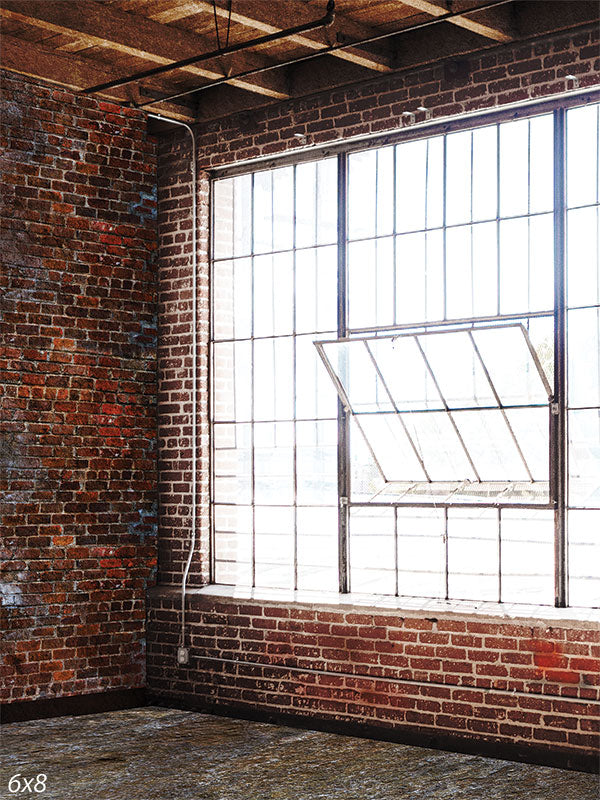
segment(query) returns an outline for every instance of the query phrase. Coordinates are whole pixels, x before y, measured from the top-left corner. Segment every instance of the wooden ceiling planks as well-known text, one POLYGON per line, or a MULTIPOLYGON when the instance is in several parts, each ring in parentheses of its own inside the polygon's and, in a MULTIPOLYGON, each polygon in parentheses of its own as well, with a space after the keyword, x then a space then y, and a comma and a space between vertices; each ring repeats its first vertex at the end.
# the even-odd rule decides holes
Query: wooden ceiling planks
MULTIPOLYGON (((232 54, 194 63, 103 94, 122 101, 135 96, 143 104, 152 99, 152 108, 185 119, 206 119, 355 82, 379 74, 457 56, 542 32, 567 28, 598 18, 598 5, 592 0, 559 0, 550 4, 511 0, 493 9, 476 10, 485 0, 381 0, 337 0, 333 25, 232 54), (163 104, 160 97, 208 86, 218 80, 221 85, 163 104), (417 31, 402 33, 403 28, 441 18, 451 10, 457 15, 417 31), (320 54, 319 58, 288 66, 286 60, 320 54), (386 32, 397 34, 374 42, 359 42, 386 32), (265 70, 253 75, 241 75, 251 70, 265 70)), ((214 15, 218 18, 220 46, 224 46, 229 26, 229 44, 237 44, 323 17, 327 0, 233 0, 230 16, 228 0, 169 0, 0 0, 3 41, 2 66, 80 89, 218 49, 214 15)))

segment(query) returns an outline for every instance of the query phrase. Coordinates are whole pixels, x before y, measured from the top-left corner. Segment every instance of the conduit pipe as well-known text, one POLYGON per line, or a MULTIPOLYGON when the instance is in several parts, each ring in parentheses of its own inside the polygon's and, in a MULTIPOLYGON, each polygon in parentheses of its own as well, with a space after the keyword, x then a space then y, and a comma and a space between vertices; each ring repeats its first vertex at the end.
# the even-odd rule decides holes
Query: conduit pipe
POLYGON ((196 138, 193 130, 188 124, 149 112, 148 117, 182 127, 190 134, 192 150, 190 162, 190 167, 192 190, 192 377, 192 434, 192 474, 190 536, 189 550, 181 581, 181 624, 179 646, 177 658, 179 664, 186 664, 188 660, 188 652, 185 646, 186 624, 185 618, 186 610, 186 596, 187 582, 196 544, 197 500, 197 254, 198 244, 197 221, 197 181, 196 138))
POLYGON ((199 55, 187 58, 176 62, 137 73, 125 78, 117 79, 90 87, 82 90, 84 94, 90 94, 112 88, 123 86, 142 79, 166 73, 180 68, 245 50, 303 33, 331 25, 334 20, 334 0, 328 0, 326 15, 317 20, 299 25, 251 40, 232 45, 199 55))

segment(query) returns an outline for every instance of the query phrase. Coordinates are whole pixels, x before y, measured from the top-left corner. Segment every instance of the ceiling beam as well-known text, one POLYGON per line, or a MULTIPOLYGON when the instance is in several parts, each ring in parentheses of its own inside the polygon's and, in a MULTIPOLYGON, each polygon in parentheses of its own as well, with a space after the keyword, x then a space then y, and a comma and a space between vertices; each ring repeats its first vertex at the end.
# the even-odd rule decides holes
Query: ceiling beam
MULTIPOLYGON (((51 82, 75 90, 80 90, 88 86, 107 81, 114 77, 113 73, 98 63, 71 54, 61 53, 31 42, 8 35, 2 35, 2 67, 10 71, 51 82)), ((145 108, 182 121, 192 121, 195 115, 189 107, 171 102, 156 102, 145 108)), ((102 96, 120 102, 127 102, 132 98, 126 87, 119 87, 103 91, 102 96)))
MULTIPOLYGON (((507 42, 513 39, 514 35, 509 16, 504 9, 491 9, 477 13, 468 14, 469 7, 464 7, 465 16, 457 16, 449 19, 448 23, 498 42, 507 42)), ((452 11, 457 11, 456 4, 451 6, 444 0, 402 0, 402 5, 410 7, 420 12, 436 17, 442 16, 452 11)))
MULTIPOLYGON (((231 22, 242 25, 265 34, 277 33, 293 25, 303 24, 315 19, 316 6, 308 8, 297 2, 286 0, 277 0, 277 15, 273 13, 273 4, 259 1, 250 3, 246 2, 243 7, 247 13, 242 13, 235 5, 231 14, 231 22), (273 24, 275 19, 285 21, 284 25, 273 24)), ((302 47, 319 50, 330 44, 335 43, 337 33, 347 38, 364 38, 375 34, 374 30, 339 16, 336 10, 336 21, 330 31, 301 34, 289 37, 286 41, 292 42, 302 47)), ((330 53, 335 57, 377 72, 389 72, 392 68, 392 55, 350 46, 330 53)), ((164 11, 156 15, 157 20, 162 17, 172 21, 177 18, 188 17, 194 14, 202 13, 214 15, 215 11, 213 3, 206 0, 194 0, 193 4, 187 1, 181 4, 178 17, 176 7, 164 11)), ((216 14, 222 20, 229 20, 229 9, 216 4, 216 14)))
MULTIPOLYGON (((99 46, 161 65, 200 54, 208 49, 206 39, 193 33, 161 24, 142 16, 120 11, 90 0, 81 0, 75 3, 64 0, 25 3, 20 0, 3 0, 0 15, 53 33, 73 36, 91 46, 99 46)), ((275 73, 266 73, 244 79, 232 79, 231 83, 245 90, 278 100, 288 98, 283 78, 275 73)), ((221 65, 211 66, 190 65, 180 70, 207 80, 215 80, 224 76, 221 65)), ((243 71, 256 65, 259 54, 236 62, 236 71, 243 71)))

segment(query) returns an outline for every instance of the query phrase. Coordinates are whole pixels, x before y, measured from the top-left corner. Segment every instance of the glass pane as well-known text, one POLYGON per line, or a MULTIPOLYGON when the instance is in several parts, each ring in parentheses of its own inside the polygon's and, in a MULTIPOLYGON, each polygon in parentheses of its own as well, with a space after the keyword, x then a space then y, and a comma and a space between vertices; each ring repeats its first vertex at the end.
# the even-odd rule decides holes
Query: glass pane
POLYGON ((246 341, 231 343, 215 343, 212 350, 213 364, 213 418, 218 421, 246 421, 251 419, 251 341, 246 341))
POLYGON ((502 509, 501 528, 502 602, 528 603, 554 605, 554 513, 550 510, 502 509))
POLYGON ((444 332, 418 336, 420 343, 431 367, 444 398, 450 408, 460 408, 486 406, 497 406, 489 383, 471 341, 469 334, 465 332, 444 332))
MULTIPOLYGON (((296 329, 298 333, 333 330, 337 329, 337 247, 321 247, 317 249, 303 250, 296 252, 296 280, 295 291, 296 313, 296 329)), ((289 322, 293 322, 293 317, 290 313, 289 322)))
POLYGON ((600 508, 600 409, 569 412, 569 504, 576 507, 591 508, 600 508))
POLYGON ((497 222, 489 222, 472 226, 472 239, 471 243, 473 284, 473 314, 477 316, 489 316, 498 314, 498 249, 497 222))
POLYGON ((472 335, 500 400, 503 405, 538 404, 548 404, 549 393, 543 382, 525 338, 524 330, 519 326, 502 326, 497 328, 474 329, 472 335))
POLYGON ((280 335, 293 332, 293 256, 290 252, 273 255, 258 256, 254 258, 254 336, 258 337, 280 335))
POLYGON ((214 510, 214 522, 215 538, 214 536, 216 582, 234 584, 251 584, 252 540, 253 512, 251 506, 223 506, 215 505, 214 510))
POLYGON ((427 140, 418 140, 397 145, 396 150, 396 232, 416 231, 425 229, 427 162, 427 140))
POLYGON ((338 569, 338 515, 336 507, 323 507, 319 508, 297 508, 297 534, 298 590, 337 591, 339 586, 338 569))
POLYGON ((394 233, 394 160, 395 156, 393 147, 387 147, 377 150, 377 185, 376 189, 377 199, 377 219, 376 229, 378 237, 394 233))
POLYGON ((213 428, 213 443, 214 451, 213 460, 214 470, 213 495, 215 503, 227 503, 247 505, 252 502, 251 472, 252 468, 251 443, 251 425, 215 424, 213 428))
MULTIPOLYGON (((379 465, 387 481, 422 481, 427 479, 411 445, 398 414, 384 414, 370 415, 359 415, 356 420, 363 432, 366 441, 379 465)), ((409 415, 402 415, 403 419, 409 415)))
POLYGON ((349 243, 348 252, 349 318, 351 328, 394 324, 394 270, 393 239, 391 237, 382 239, 349 243))
POLYGON ((337 195, 337 160, 330 158, 317 162, 317 244, 328 244, 335 243, 337 239, 338 222, 337 195))
POLYGON ((322 347, 350 402, 352 409, 356 412, 379 411, 393 411, 393 404, 377 372, 374 362, 364 341, 358 340, 353 342, 328 343, 322 347))
POLYGON ((446 139, 446 224, 450 225, 468 222, 471 218, 471 179, 472 139, 470 130, 448 135, 446 139))
POLYGON ((293 248, 294 222, 294 215, 293 166, 272 170, 273 202, 273 249, 277 251, 293 248))
POLYGON ((291 337, 259 340, 254 341, 254 419, 261 420, 292 419, 293 415, 294 402, 293 359, 293 341, 291 337))
POLYGON ((394 515, 393 509, 354 509, 350 509, 350 577, 351 591, 357 593, 396 594, 394 515))
POLYGON ((320 422, 300 422, 296 424, 297 453, 296 458, 297 490, 297 503, 301 505, 329 505, 337 503, 337 421, 322 421, 320 422))
MULTIPOLYGON (((387 338, 369 340, 368 345, 377 363, 382 376, 398 408, 405 410, 410 409, 444 409, 443 403, 429 370, 418 346, 416 338, 412 336, 402 335, 393 339, 387 338)), ((421 341, 428 338, 423 336, 421 341)))
MULTIPOLYGON (((407 414, 402 415, 410 435, 423 462, 429 478, 433 481, 452 481, 475 480, 476 476, 469 463, 467 456, 449 416, 444 412, 428 412, 407 414)), ((419 480, 419 472, 414 472, 411 480, 419 480)))
POLYGON ((254 443, 255 503, 265 505, 288 505, 294 502, 294 430, 293 423, 257 423, 254 427, 254 443))
POLYGON ((446 316, 450 319, 458 319, 473 316, 473 297, 474 293, 471 248, 471 229, 469 225, 460 227, 448 229, 446 236, 446 316))
POLYGON ((552 210, 553 204, 554 179, 553 175, 554 163, 554 129, 553 114, 530 118, 530 143, 529 147, 530 175, 530 196, 529 211, 533 214, 552 210))
POLYGON ((569 511, 568 515, 569 569, 569 603, 573 606, 600 607, 600 511, 569 511))
POLYGON ((298 336, 296 342, 296 419, 334 418, 337 413, 337 397, 335 389, 313 342, 323 338, 332 338, 335 333, 318 335, 298 336))
POLYGON ((498 574, 498 522, 497 511, 490 509, 449 509, 448 520, 449 596, 453 599, 467 599, 497 601, 499 589, 498 574))
POLYGON ((538 408, 509 409, 506 413, 522 452, 526 460, 535 481, 549 482, 549 407, 538 408))
POLYGON ((236 338, 237 339, 247 338, 251 337, 252 313, 252 280, 250 259, 243 258, 232 261, 215 262, 213 269, 213 279, 212 286, 214 311, 213 318, 213 335, 215 340, 236 338))
POLYGON ((407 509, 398 508, 398 560, 399 570, 398 591, 400 595, 431 597, 445 597, 445 546, 444 542, 445 522, 443 510, 422 508, 407 509))
POLYGON ((313 246, 316 242, 316 186, 317 169, 315 162, 296 165, 296 247, 313 246))
POLYGON ((494 219, 497 214, 497 125, 478 129, 472 132, 473 140, 473 221, 494 219))
POLYGON ((294 508, 273 508, 257 506, 255 510, 255 523, 256 529, 255 544, 256 572, 255 583, 257 587, 284 588, 293 588, 294 527, 294 508))
POLYGON ((251 586, 252 580, 251 564, 239 562, 224 562, 216 559, 215 564, 215 583, 223 585, 244 586, 251 586))
POLYGON ((256 172, 254 176, 253 213, 253 253, 264 253, 273 251, 273 216, 272 171, 256 172))
POLYGON ((213 207, 213 258, 229 258, 233 253, 233 239, 234 179, 224 179, 214 182, 212 203, 213 207))
POLYGON ((376 202, 378 173, 377 168, 377 150, 367 150, 349 155, 348 163, 348 238, 352 240, 374 236, 376 231, 376 202))
POLYGON ((442 226, 444 210, 444 137, 440 136, 427 140, 427 159, 426 163, 427 179, 426 218, 426 227, 429 229, 442 226))
POLYGON ((427 320, 441 320, 444 316, 444 286, 443 235, 441 231, 434 231, 426 234, 420 233, 398 236, 396 240, 396 289, 397 323, 402 324, 409 322, 421 322, 427 320))
POLYGON ((600 406, 600 308, 568 311, 568 375, 569 403, 570 407, 587 406, 600 406))
POLYGON ((567 201, 570 208, 598 202, 598 122, 599 106, 595 104, 567 110, 567 201))
POLYGON ((234 255, 239 256, 247 255, 251 252, 252 232, 252 175, 244 175, 233 179, 234 183, 234 255))
POLYGON ((500 222, 500 249, 499 253, 500 285, 500 313, 505 314, 524 312, 529 310, 529 288, 530 284, 529 273, 529 226, 526 217, 500 222))
POLYGON ((483 481, 528 481, 528 474, 500 410, 453 412, 453 416, 480 477, 483 481))
POLYGON ((554 296, 554 231, 552 215, 542 215, 529 218, 529 287, 528 310, 535 311, 549 310, 553 308, 554 296))
POLYGON ((505 217, 527 214, 528 208, 528 184, 529 170, 528 160, 529 138, 529 120, 520 120, 500 125, 500 216, 505 217))
POLYGON ((597 206, 568 211, 567 236, 568 302, 571 307, 589 305, 600 303, 600 212, 597 206))
POLYGON ((350 424, 351 495, 352 501, 357 502, 369 501, 385 488, 385 481, 366 442, 363 434, 356 423, 356 419, 352 417, 350 424))

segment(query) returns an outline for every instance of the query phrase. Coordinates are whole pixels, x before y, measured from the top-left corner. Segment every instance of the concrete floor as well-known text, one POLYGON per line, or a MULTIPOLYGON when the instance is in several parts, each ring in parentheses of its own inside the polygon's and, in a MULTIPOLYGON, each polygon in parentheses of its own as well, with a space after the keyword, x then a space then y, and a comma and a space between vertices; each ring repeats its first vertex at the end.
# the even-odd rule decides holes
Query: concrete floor
POLYGON ((3 762, 0 780, 0 797, 35 796, 50 800, 243 800, 526 800, 598 800, 598 778, 594 775, 465 755, 181 711, 151 707, 79 717, 65 717, 3 726, 2 737, 3 762), (8 782, 15 772, 28 779, 44 772, 47 776, 45 792, 8 793, 8 782))

